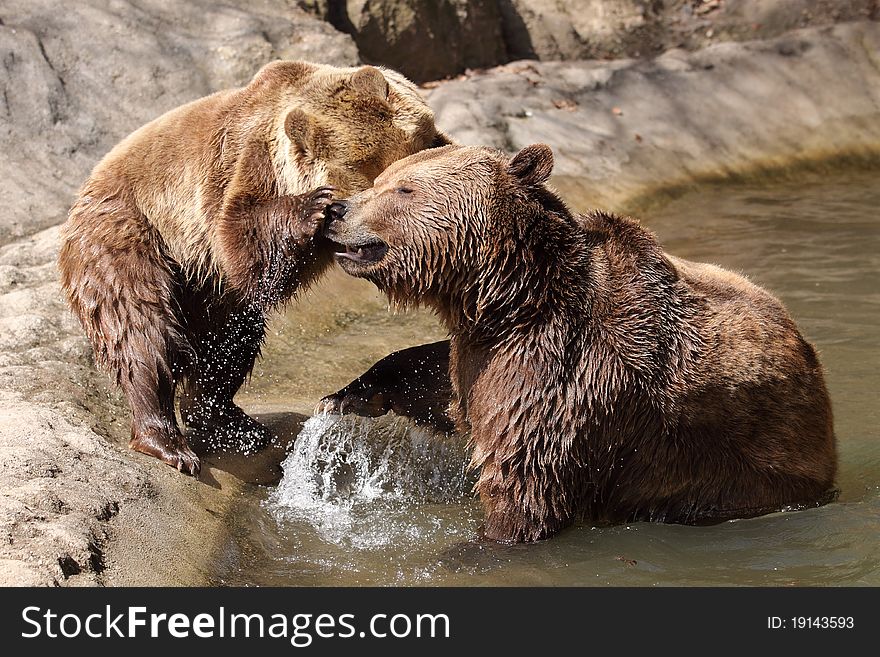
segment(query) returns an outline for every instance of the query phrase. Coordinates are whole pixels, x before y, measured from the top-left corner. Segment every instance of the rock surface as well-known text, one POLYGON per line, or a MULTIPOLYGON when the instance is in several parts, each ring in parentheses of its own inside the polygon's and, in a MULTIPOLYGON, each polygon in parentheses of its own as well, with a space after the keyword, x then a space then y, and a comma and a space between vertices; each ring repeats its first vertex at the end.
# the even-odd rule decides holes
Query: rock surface
POLYGON ((502 32, 502 19, 498 3, 467 0, 439 0, 435 2, 424 2, 420 0, 396 0, 392 2, 376 2, 372 0, 350 0, 347 4, 347 23, 342 22, 337 25, 353 35, 364 62, 383 64, 402 71, 416 81, 439 79, 470 68, 484 68, 509 60, 502 32))
POLYGON ((543 61, 651 57, 672 48, 695 50, 720 42, 773 38, 790 29, 877 18, 880 13, 879 0, 597 0, 439 0, 430 3, 417 0, 300 0, 301 7, 331 22, 339 30, 352 35, 364 60, 397 68, 419 82, 457 75, 465 70, 486 67, 521 59, 535 59, 543 61))
POLYGON ((655 188, 687 183, 699 178, 725 178, 761 167, 771 169, 830 157, 870 155, 880 144, 880 24, 873 21, 799 30, 770 41, 718 44, 694 53, 674 49, 652 60, 618 60, 610 62, 517 62, 435 86, 427 93, 440 127, 464 144, 488 144, 511 152, 537 141, 548 143, 556 152, 555 183, 569 196, 588 206, 616 207, 655 188))
POLYGON ((694 50, 719 42, 772 38, 792 29, 877 17, 878 3, 874 0, 667 0, 660 2, 649 0, 619 0, 611 3, 600 0, 559 1, 555 0, 512 0, 506 3, 509 23, 519 22, 524 28, 517 33, 508 28, 507 50, 514 59, 532 57, 542 60, 564 60, 650 57, 671 48, 694 50))

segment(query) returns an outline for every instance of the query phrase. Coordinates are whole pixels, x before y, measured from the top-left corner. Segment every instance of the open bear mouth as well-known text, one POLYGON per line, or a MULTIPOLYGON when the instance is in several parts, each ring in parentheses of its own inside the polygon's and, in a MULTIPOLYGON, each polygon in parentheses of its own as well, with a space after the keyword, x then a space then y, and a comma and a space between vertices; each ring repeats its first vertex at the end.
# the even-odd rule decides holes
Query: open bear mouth
POLYGON ((388 244, 378 240, 377 241, 356 245, 335 244, 335 257, 342 259, 346 259, 356 263, 365 264, 373 264, 379 262, 386 254, 388 250, 388 244))

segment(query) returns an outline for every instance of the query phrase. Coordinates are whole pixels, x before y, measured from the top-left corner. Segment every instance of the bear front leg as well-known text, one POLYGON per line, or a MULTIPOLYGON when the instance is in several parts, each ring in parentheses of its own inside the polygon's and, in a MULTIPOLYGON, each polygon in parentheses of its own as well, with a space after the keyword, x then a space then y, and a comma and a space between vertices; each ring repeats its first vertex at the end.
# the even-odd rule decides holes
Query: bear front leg
POLYGON ((528 436, 504 435, 493 431, 492 439, 487 440, 486 435, 477 430, 471 436, 473 448, 471 465, 480 467, 480 475, 475 487, 484 510, 485 520, 480 532, 483 538, 502 543, 530 543, 551 537, 574 522, 577 500, 572 496, 573 484, 566 481, 565 469, 568 464, 564 461, 553 467, 539 462, 530 462, 530 456, 543 441, 530 441, 528 436))
POLYGON ((169 416, 173 418, 173 393, 163 389, 155 398, 149 398, 142 393, 149 388, 151 375, 145 374, 133 374, 130 385, 123 385, 124 392, 133 412, 131 439, 129 445, 131 449, 157 458, 183 473, 197 476, 200 471, 200 460, 189 446, 177 426, 176 420, 169 421, 169 416))
POLYGON ((116 301, 129 322, 129 327, 123 331, 122 339, 115 345, 111 363, 132 411, 132 427, 130 445, 132 449, 156 458, 186 474, 199 475, 200 461, 178 428, 174 410, 175 377, 173 373, 175 362, 180 359, 169 346, 182 339, 173 337, 177 332, 173 315, 164 315, 156 309, 133 298, 124 300, 120 297, 116 301))
MULTIPOLYGON (((542 508, 532 508, 529 503, 521 499, 521 494, 507 491, 490 495, 480 494, 485 514, 485 520, 480 532, 482 537, 499 543, 531 543, 551 537, 574 522, 571 516, 562 517, 542 508)), ((537 505, 542 507, 543 503, 537 501, 537 505)))
POLYGON ((316 412, 347 414, 376 417, 391 411, 411 419, 417 423, 445 433, 453 431, 455 426, 447 412, 452 394, 449 372, 449 340, 408 348, 391 354, 380 360, 364 373, 339 391, 323 398, 316 407, 316 412))
POLYGON ((198 356, 198 365, 186 378, 180 402, 181 416, 191 433, 190 437, 204 443, 206 448, 253 452, 267 445, 274 436, 268 429, 250 417, 233 402, 234 397, 253 368, 265 335, 265 316, 259 308, 250 307, 230 311, 226 319, 218 326, 212 326, 209 317, 201 313, 191 315, 198 318, 192 339, 198 356))
POLYGON ((305 194, 284 196, 268 199, 257 199, 248 195, 237 197, 228 202, 218 223, 220 259, 226 283, 238 292, 245 303, 267 311, 290 298, 299 287, 312 281, 331 263, 332 255, 329 245, 319 233, 324 223, 326 207, 332 202, 333 188, 321 187, 305 194))

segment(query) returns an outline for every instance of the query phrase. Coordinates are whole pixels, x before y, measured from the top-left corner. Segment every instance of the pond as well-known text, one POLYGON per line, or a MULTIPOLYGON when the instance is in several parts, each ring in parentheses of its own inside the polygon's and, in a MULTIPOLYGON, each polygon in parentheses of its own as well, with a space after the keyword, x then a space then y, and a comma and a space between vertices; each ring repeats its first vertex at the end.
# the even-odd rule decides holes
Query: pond
MULTIPOLYGON (((598 528, 584 522, 540 544, 513 546, 482 545, 472 542, 481 521, 480 507, 469 491, 473 476, 466 472, 467 453, 458 440, 439 440, 398 419, 314 418, 306 423, 285 464, 286 475, 278 487, 250 487, 241 502, 215 576, 218 584, 243 585, 880 585, 880 207, 878 171, 844 171, 833 174, 807 174, 761 183, 696 187, 671 200, 653 202, 638 215, 672 254, 742 272, 780 297, 821 356, 834 409, 839 451, 839 500, 824 507, 698 527, 644 523, 598 528)), ((278 322, 249 388, 240 396, 239 403, 271 424, 292 417, 295 434, 302 418, 322 395, 333 392, 389 351, 445 337, 435 319, 426 313, 390 314, 381 296, 360 282, 336 274, 278 322)), ((571 198, 574 207, 588 207, 571 198)))

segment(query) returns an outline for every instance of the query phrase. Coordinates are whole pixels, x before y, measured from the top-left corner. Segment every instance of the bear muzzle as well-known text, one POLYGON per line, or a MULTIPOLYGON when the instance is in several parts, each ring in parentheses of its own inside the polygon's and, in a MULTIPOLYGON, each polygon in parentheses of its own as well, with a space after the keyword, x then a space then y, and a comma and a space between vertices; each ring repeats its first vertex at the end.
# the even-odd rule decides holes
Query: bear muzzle
POLYGON ((328 223, 334 220, 342 220, 348 210, 349 206, 347 202, 343 200, 337 200, 328 206, 326 213, 328 223))
POLYGON ((376 240, 357 244, 352 244, 336 243, 337 249, 334 254, 348 272, 348 268, 341 261, 346 260, 359 265, 372 265, 377 263, 383 259, 388 251, 388 246, 380 240, 376 240))
POLYGON ((323 231, 324 235, 329 239, 333 240, 336 235, 344 231, 343 219, 349 208, 348 203, 342 200, 336 200, 325 209, 325 217, 323 231))
POLYGON ((344 218, 351 208, 351 203, 339 199, 326 208, 326 218, 324 226, 324 236, 333 242, 336 248, 335 254, 343 268, 352 273, 362 265, 371 265, 377 263, 384 258, 388 251, 388 245, 377 236, 367 231, 357 222, 344 221, 344 218))

